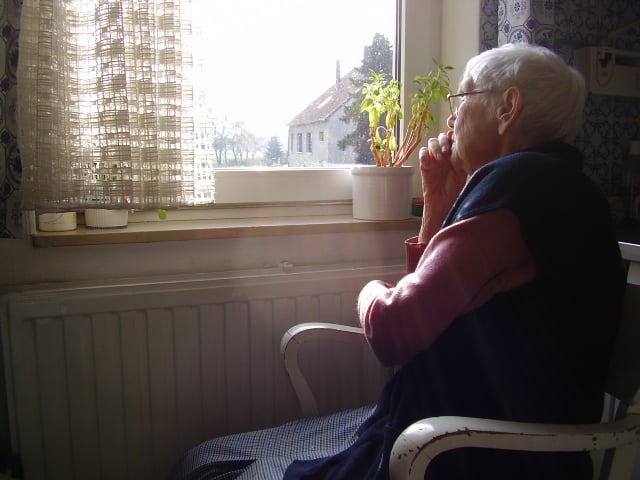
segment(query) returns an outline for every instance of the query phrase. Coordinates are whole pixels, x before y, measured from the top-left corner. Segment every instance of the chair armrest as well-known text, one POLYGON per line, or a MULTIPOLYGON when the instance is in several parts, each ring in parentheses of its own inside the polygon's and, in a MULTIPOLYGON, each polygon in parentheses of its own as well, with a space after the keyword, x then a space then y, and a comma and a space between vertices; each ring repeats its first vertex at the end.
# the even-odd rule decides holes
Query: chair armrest
POLYGON ((640 415, 631 415, 615 422, 600 424, 566 425, 514 422, 466 417, 446 416, 423 419, 406 428, 395 441, 390 458, 390 480, 423 480, 428 466, 435 456, 445 451, 463 447, 474 447, 513 450, 534 451, 583 451, 615 448, 633 444, 640 444, 640 415))
POLYGON ((312 322, 297 325, 288 329, 282 337, 280 349, 286 369, 297 397, 304 417, 317 416, 319 412, 316 400, 307 381, 301 371, 298 360, 298 351, 303 344, 311 340, 326 340, 344 342, 359 345, 366 345, 366 339, 361 328, 335 324, 312 322))

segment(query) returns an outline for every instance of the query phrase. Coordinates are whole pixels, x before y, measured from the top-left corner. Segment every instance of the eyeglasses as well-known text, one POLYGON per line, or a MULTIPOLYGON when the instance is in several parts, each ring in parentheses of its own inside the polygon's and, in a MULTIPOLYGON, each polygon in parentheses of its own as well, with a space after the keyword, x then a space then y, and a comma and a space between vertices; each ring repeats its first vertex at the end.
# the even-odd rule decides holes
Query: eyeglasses
POLYGON ((464 101, 466 96, 472 95, 489 92, 491 90, 477 90, 473 91, 455 94, 449 95, 447 97, 450 107, 452 116, 457 116, 459 108, 464 101))

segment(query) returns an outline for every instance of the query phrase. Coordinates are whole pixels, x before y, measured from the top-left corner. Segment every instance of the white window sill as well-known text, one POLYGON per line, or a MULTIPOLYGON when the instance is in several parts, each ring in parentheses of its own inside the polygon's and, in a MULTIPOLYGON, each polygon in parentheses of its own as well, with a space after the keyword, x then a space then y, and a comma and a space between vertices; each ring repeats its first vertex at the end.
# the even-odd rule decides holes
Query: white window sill
POLYGON ((169 211, 167 220, 159 220, 157 212, 135 212, 129 215, 129 225, 126 229, 98 230, 85 228, 83 215, 78 213, 78 229, 62 232, 36 231, 35 217, 33 221, 32 245, 36 247, 48 247, 139 243, 211 239, 322 233, 341 233, 398 230, 412 230, 417 232, 420 226, 418 218, 398 221, 366 221, 354 219, 351 214, 351 172, 348 168, 301 169, 280 169, 248 170, 221 170, 216 173, 216 205, 211 208, 188 208, 169 211))
POLYGON ((32 243, 34 247, 53 247, 160 242, 213 239, 315 234, 367 232, 397 230, 412 230, 417 232, 420 226, 420 218, 414 217, 404 220, 382 221, 370 221, 353 219, 350 202, 346 204, 308 205, 275 205, 252 208, 252 213, 249 217, 245 208, 233 208, 169 212, 167 220, 159 220, 156 215, 149 213, 136 213, 132 214, 127 228, 110 230, 87 229, 82 223, 75 230, 60 232, 36 232, 32 234, 32 243))

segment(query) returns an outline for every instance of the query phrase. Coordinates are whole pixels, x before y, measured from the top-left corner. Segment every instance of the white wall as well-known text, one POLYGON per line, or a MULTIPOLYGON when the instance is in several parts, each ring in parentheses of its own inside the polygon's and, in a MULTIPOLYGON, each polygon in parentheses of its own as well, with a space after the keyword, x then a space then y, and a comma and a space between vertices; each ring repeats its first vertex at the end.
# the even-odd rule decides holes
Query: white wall
MULTIPOLYGON (((410 8, 406 16, 406 22, 403 26, 403 32, 410 31, 412 35, 411 42, 406 38, 402 38, 402 49, 401 62, 413 66, 405 71, 405 76, 402 80, 404 87, 403 97, 404 117, 410 119, 410 97, 414 94, 413 79, 416 75, 424 75, 433 70, 432 58, 455 68, 450 74, 452 90, 456 90, 458 81, 468 59, 478 53, 480 42, 480 0, 426 0, 417 4, 406 5, 403 1, 403 8, 410 8), (409 50, 406 45, 419 45, 423 47, 409 50)), ((442 102, 437 113, 438 125, 432 129, 428 136, 436 136, 439 132, 447 130, 446 122, 449 115, 449 108, 447 102, 442 102)), ((414 196, 421 196, 421 178, 417 174, 414 178, 414 196)), ((415 151, 409 163, 418 166, 418 152, 415 151)))
POLYGON ((404 239, 418 232, 399 231, 349 234, 326 234, 188 241, 75 247, 33 248, 28 239, 0 241, 1 255, 4 263, 0 277, 0 290, 11 289, 11 285, 18 285, 48 282, 97 280, 130 277, 262 269, 277 267, 285 260, 296 268, 333 264, 361 263, 362 265, 400 263, 404 261, 404 239))
MULTIPOLYGON (((443 30, 442 53, 443 62, 455 67, 451 75, 452 90, 455 90, 460 79, 466 63, 471 57, 479 53, 480 43, 480 0, 475 1, 461 0, 449 0, 444 3, 442 26, 443 30)), ((446 115, 442 119, 446 120, 446 115)))

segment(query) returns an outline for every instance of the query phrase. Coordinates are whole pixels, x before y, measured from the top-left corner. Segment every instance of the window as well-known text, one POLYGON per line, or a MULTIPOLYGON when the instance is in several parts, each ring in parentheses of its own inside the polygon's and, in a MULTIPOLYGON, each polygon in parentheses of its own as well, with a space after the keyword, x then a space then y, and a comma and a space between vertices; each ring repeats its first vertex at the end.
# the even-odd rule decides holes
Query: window
POLYGON ((302 133, 298 133, 297 136, 297 151, 298 153, 302 153, 303 151, 303 138, 302 133))
MULTIPOLYGON (((195 63, 204 65, 209 74, 196 79, 196 86, 202 93, 200 108, 207 113, 207 123, 217 119, 221 124, 218 134, 230 136, 233 124, 243 133, 242 141, 252 139, 258 144, 244 159, 229 159, 228 164, 217 164, 216 168, 243 168, 263 165, 264 150, 269 139, 276 135, 282 144, 286 144, 293 120, 301 115, 306 116, 300 124, 316 132, 315 123, 329 121, 319 116, 334 112, 326 109, 313 113, 314 102, 335 85, 353 69, 361 66, 366 48, 371 45, 376 33, 384 35, 391 44, 395 44, 396 6, 394 0, 328 0, 320 2, 312 0, 279 0, 275 9, 271 0, 244 0, 239 3, 207 0, 192 0, 194 4, 194 35, 195 63)), ((313 147, 305 128, 302 148, 297 147, 297 152, 311 152, 313 147)))
MULTIPOLYGON (((351 199, 351 175, 349 170, 344 168, 314 168, 307 169, 273 169, 269 171, 252 172, 233 170, 216 170, 216 201, 223 203, 253 202, 304 201, 308 202, 321 201, 331 202, 351 199), (231 187, 236 182, 239 187, 231 187)), ((442 9, 455 2, 435 0, 401 0, 397 2, 383 0, 386 6, 394 9, 396 3, 400 4, 398 23, 404 27, 400 35, 401 55, 396 54, 395 59, 401 80, 406 84, 411 85, 411 81, 404 81, 429 71, 432 66, 432 58, 443 58, 439 41, 443 26, 442 9)), ((291 133, 291 151, 295 154, 302 151, 297 133, 291 133)), ((375 31, 382 31, 378 18, 368 21, 375 31)), ((471 51, 477 47, 477 34, 467 42, 471 51)), ((405 118, 410 115, 410 102, 403 101, 405 118)), ((357 4, 364 12, 371 3, 358 0, 357 4)), ((415 196, 420 196, 420 184, 414 179, 415 196)), ((316 92, 315 87, 313 93, 307 96, 303 103, 305 104, 315 98, 316 92)), ((467 1, 459 0, 456 8, 468 8, 467 1)), ((460 44, 460 33, 455 36, 455 45, 460 44)), ((405 88, 404 96, 408 97, 412 93, 405 88)), ((451 79, 460 74, 457 67, 451 79)), ((345 62, 341 62, 341 70, 346 71, 345 62)), ((449 30, 454 32, 456 24, 451 24, 449 30)), ((342 6, 337 6, 334 12, 342 11, 342 6)), ((473 36, 473 30, 469 29, 469 35, 473 36)), ((318 4, 323 9, 325 4, 318 4)), ((362 51, 357 56, 362 58, 362 51)), ((323 37, 332 36, 325 33, 323 37)), ((325 131, 325 142, 328 136, 325 131)))
POLYGON ((320 142, 324 142, 324 131, 320 131, 319 134, 319 140, 320 142))
POLYGON ((312 137, 311 132, 307 132, 306 136, 307 142, 307 152, 312 152, 312 137))
MULTIPOLYGON (((360 65, 366 47, 376 33, 381 32, 394 44, 396 3, 388 0, 362 0, 334 3, 289 0, 275 9, 264 0, 237 2, 213 2, 209 0, 194 0, 193 44, 194 66, 202 75, 193 77, 197 113, 201 114, 195 121, 193 149, 206 155, 193 164, 205 170, 194 175, 194 179, 209 179, 215 168, 216 202, 227 203, 272 201, 272 198, 255 198, 253 189, 238 186, 253 182, 238 179, 252 176, 251 167, 262 167, 259 159, 269 138, 287 139, 283 155, 305 151, 302 134, 288 130, 288 123, 335 83, 337 77, 360 65), (290 21, 296 18, 309 18, 309 9, 317 9, 314 18, 330 11, 331 17, 325 22, 312 22, 322 28, 321 34, 314 33, 309 23, 290 21), (286 62, 288 57, 302 58, 306 55, 293 56, 291 50, 300 46, 306 51, 314 50, 310 65, 286 62), (326 24, 331 24, 333 32, 349 31, 349 35, 326 35, 326 24), (213 97, 208 97, 202 93, 210 87, 213 97), (345 44, 345 38, 353 41, 345 44)), ((411 62, 408 53, 415 47, 423 64, 415 68, 415 74, 422 73, 432 55, 425 47, 425 38, 416 30, 427 30, 424 22, 439 23, 422 0, 402 0, 403 15, 409 17, 408 11, 417 8, 423 21, 416 25, 407 27, 415 38, 402 39, 404 62, 411 62)), ((344 182, 340 179, 336 194, 331 193, 332 184, 322 190, 322 198, 344 199, 344 182)), ((296 190, 283 200, 316 200, 317 196, 296 190)), ((321 131, 321 141, 330 141, 330 129, 321 131)), ((319 172, 311 172, 316 178, 310 183, 328 185, 319 179, 319 172)), ((270 192, 288 190, 288 185, 274 188, 271 182, 270 192)), ((339 172, 328 176, 343 179, 347 177, 339 172)), ((288 178, 274 170, 272 178, 288 178)), ((312 151, 311 138, 307 138, 307 150, 312 151)), ((122 4, 129 4, 129 0, 122 0, 122 4)), ((263 167, 258 175, 263 176, 263 167)))

